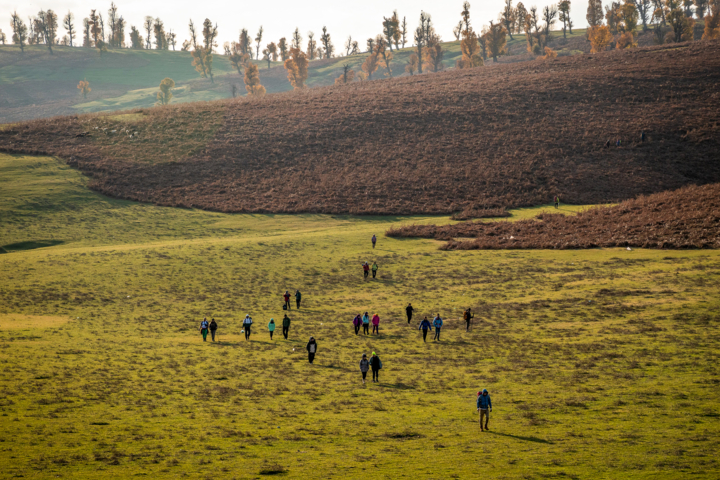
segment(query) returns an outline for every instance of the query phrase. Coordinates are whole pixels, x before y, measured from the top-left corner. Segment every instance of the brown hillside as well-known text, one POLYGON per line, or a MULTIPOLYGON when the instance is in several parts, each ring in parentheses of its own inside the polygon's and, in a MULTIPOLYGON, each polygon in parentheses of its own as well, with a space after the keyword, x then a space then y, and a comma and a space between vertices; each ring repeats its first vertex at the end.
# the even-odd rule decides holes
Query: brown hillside
POLYGON ((112 196, 161 204, 240 212, 313 212, 375 214, 448 213, 456 211, 546 203, 557 193, 568 203, 604 203, 676 188, 687 184, 720 182, 719 146, 720 128, 720 42, 695 42, 521 63, 313 89, 305 92, 269 95, 259 101, 237 100, 146 109, 140 118, 122 122, 108 116, 67 117, 35 121, 0 131, 0 150, 14 152, 34 152, 57 155, 93 178, 92 187, 112 196), (622 139, 622 147, 602 148, 606 140, 622 139), (639 143, 643 129, 650 141, 639 143))
POLYGON ((531 248, 554 249, 606 247, 679 248, 720 248, 720 184, 699 186, 688 186, 678 190, 660 193, 629 200, 612 207, 594 207, 575 216, 567 216, 560 214, 541 214, 535 219, 512 222, 464 222, 452 225, 413 225, 389 230, 386 235, 394 237, 417 237, 450 240, 442 249, 506 249, 510 248, 527 249, 531 248), (458 241, 453 239, 461 237, 476 237, 475 241, 458 241))

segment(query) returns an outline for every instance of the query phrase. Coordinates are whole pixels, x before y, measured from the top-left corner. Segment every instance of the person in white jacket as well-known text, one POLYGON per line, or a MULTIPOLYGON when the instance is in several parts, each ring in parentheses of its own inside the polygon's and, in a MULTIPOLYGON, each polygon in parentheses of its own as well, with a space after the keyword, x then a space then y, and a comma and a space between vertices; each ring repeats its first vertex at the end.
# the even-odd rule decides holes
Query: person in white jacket
POLYGON ((251 327, 253 322, 249 314, 247 314, 243 322, 243 332, 244 330, 246 340, 249 340, 251 332, 251 327))

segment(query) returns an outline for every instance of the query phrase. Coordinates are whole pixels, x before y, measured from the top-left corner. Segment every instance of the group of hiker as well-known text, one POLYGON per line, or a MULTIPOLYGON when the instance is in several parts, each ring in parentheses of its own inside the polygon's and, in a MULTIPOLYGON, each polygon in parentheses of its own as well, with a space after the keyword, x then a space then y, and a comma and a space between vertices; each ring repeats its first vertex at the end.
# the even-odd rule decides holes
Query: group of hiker
POLYGON ((372 278, 376 278, 377 271, 379 267, 376 262, 373 262, 372 266, 370 266, 368 262, 363 262, 362 265, 365 280, 366 279, 367 279, 370 271, 372 271, 372 278))
MULTIPOLYGON (((200 331, 204 341, 206 341, 208 332, 210 332, 212 341, 215 341, 216 333, 218 326, 214 318, 209 323, 205 316, 200 325, 200 331)), ((245 339, 249 340, 252 332, 253 320, 251 316, 248 313, 243 320, 241 333, 245 334, 245 339)), ((285 313, 282 323, 282 332, 285 339, 288 339, 291 320, 285 313)), ((268 330, 270 338, 272 341, 276 325, 274 320, 272 317, 268 324, 268 330)))
POLYGON ((358 314, 354 317, 352 322, 354 326, 355 335, 358 335, 361 326, 365 335, 370 334, 369 328, 372 323, 372 334, 379 334, 379 329, 380 317, 376 312, 371 318, 368 312, 365 312, 362 316, 358 314))
MULTIPOLYGON (((291 306, 290 305, 290 300, 291 296, 288 290, 283 295, 284 302, 283 306, 283 310, 290 310, 291 306)), ((300 291, 296 290, 294 294, 296 303, 296 309, 300 309, 301 302, 302 296, 300 291)))

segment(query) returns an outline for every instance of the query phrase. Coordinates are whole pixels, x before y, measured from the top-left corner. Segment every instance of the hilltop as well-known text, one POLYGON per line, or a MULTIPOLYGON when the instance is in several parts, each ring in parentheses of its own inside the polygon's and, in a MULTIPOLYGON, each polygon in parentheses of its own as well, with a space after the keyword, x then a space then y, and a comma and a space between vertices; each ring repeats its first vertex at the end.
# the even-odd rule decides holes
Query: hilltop
POLYGON ((0 150, 7 152, 53 154, 92 177, 91 187, 110 196, 170 206, 194 207, 225 212, 308 212, 374 214, 448 213, 473 208, 512 207, 542 204, 558 193, 566 203, 589 204, 607 203, 693 184, 720 182, 720 166, 717 162, 720 116, 713 100, 720 95, 720 45, 716 42, 695 42, 562 58, 375 81, 266 96, 258 101, 242 99, 145 109, 121 115, 65 117, 13 125, 0 133, 0 150), (645 131, 649 141, 640 143, 640 132, 645 131), (603 148, 609 139, 614 146, 603 148))
MULTIPOLYGON (((16 45, 2 45, 0 49, 0 122, 12 122, 63 115, 151 107, 155 104, 159 81, 168 76, 176 82, 173 103, 184 103, 232 98, 232 85, 236 86, 240 95, 245 95, 243 78, 232 67, 226 56, 214 54, 214 83, 199 76, 192 66, 190 52, 155 50, 112 49, 101 56, 96 49, 55 46, 52 56, 43 45, 27 46, 23 55, 16 45), (76 87, 79 81, 84 79, 90 82, 92 90, 86 99, 80 96, 76 87)), ((310 61, 308 85, 312 87, 332 85, 346 63, 358 71, 367 54, 310 61)), ((292 90, 282 62, 274 62, 254 61, 259 65, 261 81, 270 94, 292 90)), ((589 44, 585 38, 585 30, 576 30, 565 39, 557 32, 550 43, 560 56, 589 52, 589 44)), ((500 63, 526 61, 535 58, 525 51, 525 35, 514 35, 513 39, 508 39, 508 55, 499 58, 500 63)), ((446 69, 452 68, 460 54, 459 42, 443 42, 446 69)), ((414 49, 407 47, 396 52, 393 67, 394 76, 404 75, 405 62, 414 49)))

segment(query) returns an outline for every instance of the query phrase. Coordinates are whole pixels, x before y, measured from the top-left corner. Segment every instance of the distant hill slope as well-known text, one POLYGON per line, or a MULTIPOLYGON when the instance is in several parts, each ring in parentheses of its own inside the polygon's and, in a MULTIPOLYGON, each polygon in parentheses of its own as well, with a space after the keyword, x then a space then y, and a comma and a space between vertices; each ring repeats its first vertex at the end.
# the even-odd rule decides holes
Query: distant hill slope
MULTIPOLYGON (((44 46, 29 46, 21 56, 19 48, 13 45, 0 46, 0 123, 90 112, 123 110, 153 106, 160 81, 167 76, 176 81, 173 103, 182 103, 230 98, 232 85, 237 85, 239 94, 245 95, 243 78, 233 69, 226 57, 216 54, 214 58, 215 83, 201 78, 192 66, 190 54, 185 52, 146 50, 113 49, 101 56, 96 49, 54 47, 54 55, 50 55, 44 46), (89 80, 92 91, 86 100, 81 97, 76 87, 79 81, 84 79, 89 80)), ((346 63, 358 71, 367 54, 310 62, 308 85, 312 87, 332 85, 346 63)), ((268 70, 267 62, 256 62, 260 67, 260 78, 269 93, 289 91, 291 87, 281 62, 273 62, 268 70)), ((590 47, 584 37, 584 30, 577 30, 566 40, 557 32, 551 44, 563 55, 587 52, 590 47)), ((534 58, 525 53, 525 37, 516 34, 508 43, 510 56, 500 57, 500 63, 528 60, 534 58)), ((412 48, 405 48, 396 53, 392 66, 395 76, 403 75, 405 64, 412 48)), ((460 53, 459 42, 444 43, 446 68, 452 68, 460 53)), ((384 67, 377 72, 378 79, 384 76, 384 67)))
POLYGON ((0 132, 0 151, 58 155, 93 178, 92 187, 112 196, 160 204, 239 212, 313 212, 375 214, 446 213, 472 208, 524 206, 545 203, 558 193, 566 203, 590 204, 607 203, 691 184, 720 182, 720 108, 720 42, 694 42, 504 65, 284 93, 254 101, 243 99, 146 109, 123 115, 66 117, 10 126, 0 132), (648 142, 640 143, 641 131, 647 132, 648 142), (614 146, 603 148, 608 139, 614 146))

